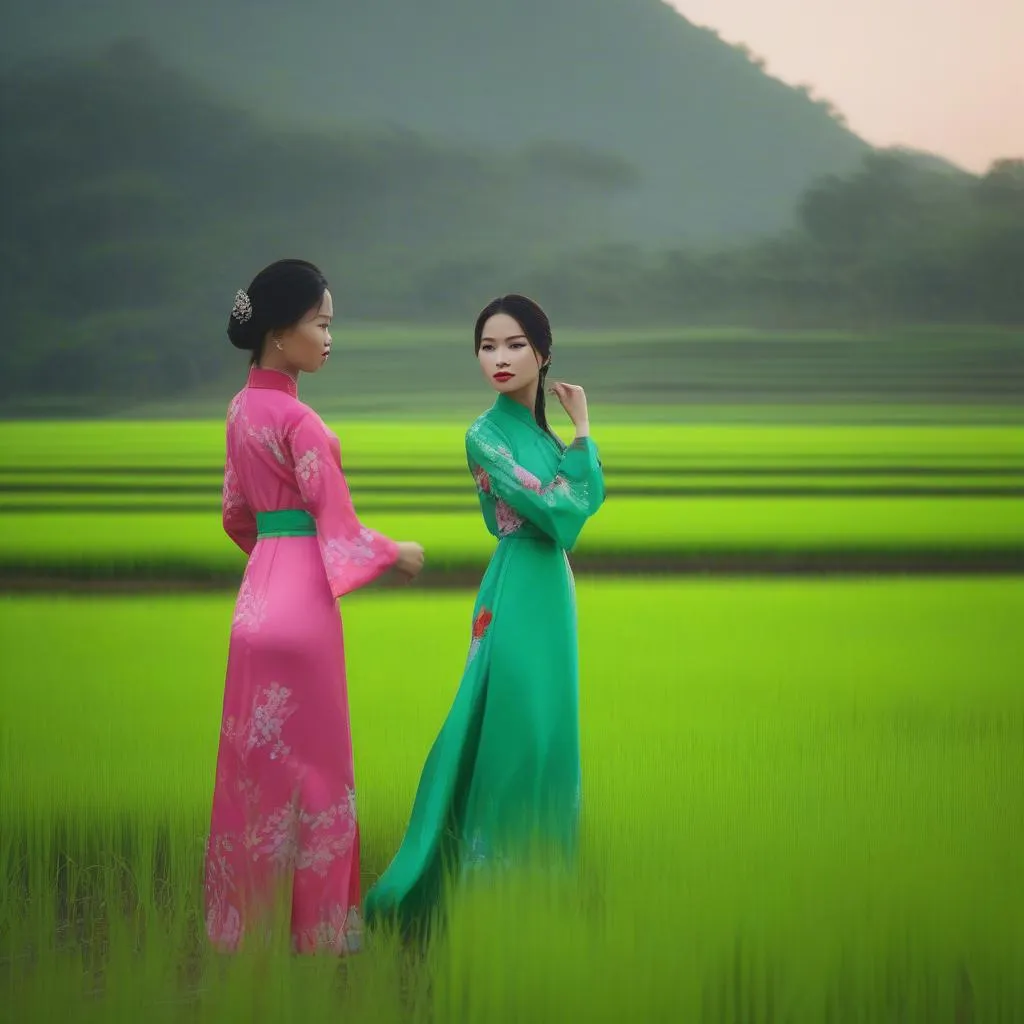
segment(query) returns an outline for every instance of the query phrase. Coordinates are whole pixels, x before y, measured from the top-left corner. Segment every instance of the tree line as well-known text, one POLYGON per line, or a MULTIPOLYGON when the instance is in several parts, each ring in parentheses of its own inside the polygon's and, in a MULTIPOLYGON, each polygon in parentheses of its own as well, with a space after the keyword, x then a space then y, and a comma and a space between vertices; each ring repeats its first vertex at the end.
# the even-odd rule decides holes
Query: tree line
POLYGON ((7 199, 0 241, 0 296, 9 330, 0 351, 0 396, 131 394, 140 398, 175 394, 236 362, 223 333, 232 296, 262 264, 283 255, 300 255, 320 262, 333 280, 340 318, 462 323, 498 291, 517 289, 534 294, 560 323, 876 327, 892 323, 1024 326, 1024 159, 1000 159, 979 176, 898 151, 872 151, 854 174, 815 181, 802 195, 791 228, 781 235, 711 248, 685 245, 658 251, 610 239, 602 208, 635 184, 636 170, 620 160, 580 147, 546 142, 502 152, 439 143, 411 132, 355 130, 342 137, 268 123, 214 99, 140 48, 126 44, 95 60, 57 70, 10 73, 0 84, 0 131, 5 139, 0 185, 7 199))

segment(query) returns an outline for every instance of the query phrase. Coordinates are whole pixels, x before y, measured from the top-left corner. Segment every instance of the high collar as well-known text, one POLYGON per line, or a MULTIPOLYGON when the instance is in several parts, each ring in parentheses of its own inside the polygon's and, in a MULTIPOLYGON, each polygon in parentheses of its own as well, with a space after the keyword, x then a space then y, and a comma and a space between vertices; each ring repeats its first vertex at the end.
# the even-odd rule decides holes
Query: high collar
POLYGON ((533 410, 526 407, 505 393, 499 393, 493 407, 496 411, 509 416, 522 423, 540 435, 548 442, 560 450, 563 447, 558 439, 551 433, 543 429, 537 421, 533 410))
POLYGON ((297 399, 298 395, 297 381, 284 371, 253 366, 250 370, 247 382, 247 387, 276 390, 284 392, 297 399))
POLYGON ((505 393, 499 393, 494 404, 495 409, 503 413, 511 416, 526 424, 539 428, 533 411, 505 393))

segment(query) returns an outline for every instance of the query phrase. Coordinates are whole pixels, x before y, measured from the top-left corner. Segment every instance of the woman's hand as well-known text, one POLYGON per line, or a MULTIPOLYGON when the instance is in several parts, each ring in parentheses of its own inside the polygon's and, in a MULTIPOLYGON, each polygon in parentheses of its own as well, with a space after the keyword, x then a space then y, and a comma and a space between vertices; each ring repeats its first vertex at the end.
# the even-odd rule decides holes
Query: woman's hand
POLYGON ((424 549, 418 542, 398 542, 399 556, 395 564, 395 569, 410 580, 416 577, 423 568, 424 560, 424 549))
POLYGON ((586 396, 583 387, 562 382, 553 384, 549 391, 557 397, 576 429, 576 437, 588 436, 589 431, 589 416, 586 396))

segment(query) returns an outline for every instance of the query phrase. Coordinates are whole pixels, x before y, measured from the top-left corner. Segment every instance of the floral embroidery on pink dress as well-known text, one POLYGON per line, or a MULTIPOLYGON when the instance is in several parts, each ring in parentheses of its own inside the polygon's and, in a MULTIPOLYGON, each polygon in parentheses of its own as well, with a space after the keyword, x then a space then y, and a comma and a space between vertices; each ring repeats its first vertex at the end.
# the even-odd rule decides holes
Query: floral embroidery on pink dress
POLYGON ((312 448, 303 454, 296 463, 296 475, 302 486, 310 490, 317 485, 320 469, 320 454, 318 449, 312 448))
POLYGON ((232 624, 205 870, 206 927, 211 943, 228 952, 268 932, 263 918, 283 884, 290 892, 292 945, 299 952, 349 953, 361 947, 359 840, 342 628, 337 599, 375 579, 397 560, 397 544, 358 521, 343 473, 338 441, 314 412, 298 400, 294 382, 283 373, 253 368, 247 387, 229 404, 222 508, 225 533, 250 557, 238 593, 232 624), (316 520, 317 536, 257 538, 256 512, 288 508, 306 509, 316 520))
MULTIPOLYGON (((233 619, 233 626, 242 629, 254 631, 259 629, 261 624, 266 616, 266 597, 255 588, 248 574, 242 581, 236 603, 233 619)), ((255 548, 250 558, 251 566, 259 556, 259 550, 255 548)))

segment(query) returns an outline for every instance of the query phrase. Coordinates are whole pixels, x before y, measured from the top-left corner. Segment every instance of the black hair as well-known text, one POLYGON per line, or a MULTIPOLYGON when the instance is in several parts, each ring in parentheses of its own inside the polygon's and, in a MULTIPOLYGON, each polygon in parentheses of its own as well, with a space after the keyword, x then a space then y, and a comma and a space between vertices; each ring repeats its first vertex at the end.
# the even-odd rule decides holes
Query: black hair
POLYGON ((290 327, 299 321, 308 311, 321 303, 328 286, 326 278, 314 264, 299 259, 284 259, 271 264, 257 274, 244 293, 238 294, 226 331, 234 347, 252 352, 251 362, 256 365, 261 358, 266 336, 269 331, 290 327))
POLYGON ((482 310, 477 319, 474 331, 474 351, 479 354, 483 329, 486 323, 492 316, 503 313, 514 319, 521 327, 531 346, 542 358, 534 411, 535 420, 543 430, 551 433, 546 417, 545 383, 551 359, 552 333, 548 317, 537 303, 523 295, 512 293, 494 299, 482 310))

